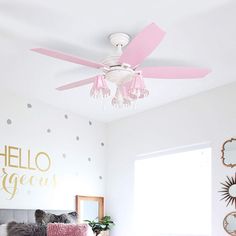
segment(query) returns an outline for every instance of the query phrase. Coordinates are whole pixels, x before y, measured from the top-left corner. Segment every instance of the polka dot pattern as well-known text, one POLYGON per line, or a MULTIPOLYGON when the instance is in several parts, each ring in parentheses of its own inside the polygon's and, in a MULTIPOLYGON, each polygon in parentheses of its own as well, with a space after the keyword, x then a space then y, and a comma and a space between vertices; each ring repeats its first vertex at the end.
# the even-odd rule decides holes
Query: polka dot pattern
MULTIPOLYGON (((97 183, 103 180, 103 176, 98 174, 94 176, 93 174, 95 170, 100 174, 104 173, 99 169, 100 165, 96 166, 100 156, 96 153, 91 153, 90 150, 94 150, 98 147, 105 146, 104 142, 99 141, 95 142, 89 138, 93 135, 97 136, 97 133, 91 131, 97 127, 93 127, 93 122, 90 120, 80 121, 85 127, 80 127, 83 125, 75 123, 73 115, 72 120, 69 114, 55 112, 55 114, 47 109, 46 112, 41 111, 41 107, 38 108, 36 102, 32 104, 24 101, 21 105, 25 112, 23 117, 28 123, 29 134, 31 134, 30 129, 36 127, 35 131, 35 135, 39 136, 38 140, 46 140, 47 142, 46 147, 41 147, 49 153, 51 158, 54 159, 56 164, 52 166, 56 168, 58 167, 60 172, 62 167, 64 172, 74 173, 74 177, 83 178, 84 168, 86 168, 86 174, 90 172, 93 177, 93 180, 97 183), (86 153, 81 153, 80 149, 81 149, 80 145, 76 145, 76 141, 81 141, 81 143, 85 142, 85 147, 88 143, 90 157, 86 157, 86 153), (55 146, 59 151, 59 158, 54 152, 55 146), (54 143, 50 143, 52 138, 55 138, 57 147, 54 143), (30 121, 31 115, 34 120, 34 122, 30 121), (85 136, 86 128, 89 132, 85 136), (67 145, 71 140, 75 142, 67 145), (75 125, 69 123, 73 121, 75 125), (33 114, 37 112, 37 115, 33 114), (49 139, 44 137, 49 137, 49 139)), ((17 121, 14 115, 8 114, 10 118, 4 120, 6 126, 14 124, 14 126, 10 129, 14 128, 15 124, 23 125, 24 120, 17 121)), ((23 192, 27 195, 31 195, 30 198, 34 196, 34 191, 26 190, 23 192)), ((102 137, 98 137, 98 139, 102 140, 102 137)), ((21 119, 21 114, 18 115, 21 119)))

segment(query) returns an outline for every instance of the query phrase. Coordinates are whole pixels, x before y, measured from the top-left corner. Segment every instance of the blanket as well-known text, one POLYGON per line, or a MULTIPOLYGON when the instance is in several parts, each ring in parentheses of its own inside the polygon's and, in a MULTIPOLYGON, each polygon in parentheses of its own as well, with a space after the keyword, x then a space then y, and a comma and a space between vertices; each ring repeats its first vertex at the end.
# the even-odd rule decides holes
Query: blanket
MULTIPOLYGON (((50 223, 46 226, 47 225, 28 224, 24 223, 11 222, 6 225, 7 236, 89 236, 93 235, 91 228, 86 224, 78 224, 80 225, 74 224, 52 223, 50 223)), ((2 236, 6 234, 1 235, 2 236)))
POLYGON ((22 223, 18 223, 13 221, 13 222, 8 223, 7 228, 7 236, 46 236, 47 229, 45 225, 29 224, 22 223))

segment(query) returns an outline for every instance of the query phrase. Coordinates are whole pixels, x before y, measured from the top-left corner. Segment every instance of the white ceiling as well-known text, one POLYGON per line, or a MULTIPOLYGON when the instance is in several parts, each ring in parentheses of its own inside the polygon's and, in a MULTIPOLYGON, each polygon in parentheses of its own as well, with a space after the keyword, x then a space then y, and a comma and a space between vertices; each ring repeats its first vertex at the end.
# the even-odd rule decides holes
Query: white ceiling
POLYGON ((135 1, 91 0, 82 1, 74 0, 67 1, 57 0, 19 0, 15 1, 5 0, 0 0, 0 87, 18 94, 40 100, 53 105, 88 117, 106 122, 127 116, 182 98, 229 83, 236 81, 235 63, 236 59, 236 0, 139 0, 135 1), (55 87, 98 74, 97 70, 50 58, 33 52, 28 49, 35 47, 45 47, 58 50, 90 59, 100 61, 110 53, 112 49, 107 38, 111 32, 125 32, 133 36, 151 22, 154 22, 166 31, 166 36, 161 44, 146 61, 143 65, 187 65, 211 68, 212 72, 205 80, 160 80, 146 79, 146 85, 150 91, 150 96, 137 102, 135 108, 123 109, 115 109, 110 104, 110 100, 103 102, 89 98, 90 85, 83 87, 63 92, 56 91, 55 87))

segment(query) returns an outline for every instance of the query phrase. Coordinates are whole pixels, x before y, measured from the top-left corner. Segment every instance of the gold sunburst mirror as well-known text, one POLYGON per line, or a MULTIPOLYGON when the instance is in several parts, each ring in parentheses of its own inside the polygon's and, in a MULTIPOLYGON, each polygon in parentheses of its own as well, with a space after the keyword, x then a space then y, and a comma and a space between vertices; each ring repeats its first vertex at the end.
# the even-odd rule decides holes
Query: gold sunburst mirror
POLYGON ((227 204, 228 207, 230 204, 235 206, 235 210, 236 208, 236 172, 234 177, 232 177, 226 176, 227 180, 224 181, 226 182, 221 183, 222 187, 220 192, 222 193, 223 198, 220 200, 224 200, 227 204))
POLYGON ((223 221, 223 225, 224 229, 228 234, 232 236, 236 236, 236 212, 232 212, 228 214, 227 214, 224 219, 223 221))

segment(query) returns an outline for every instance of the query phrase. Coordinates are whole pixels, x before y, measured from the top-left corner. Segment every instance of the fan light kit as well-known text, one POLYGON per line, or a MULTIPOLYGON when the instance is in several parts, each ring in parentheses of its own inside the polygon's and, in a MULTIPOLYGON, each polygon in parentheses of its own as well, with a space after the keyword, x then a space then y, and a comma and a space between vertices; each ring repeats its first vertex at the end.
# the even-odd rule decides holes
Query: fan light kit
POLYGON ((35 48, 30 50, 52 57, 90 67, 100 69, 102 73, 94 77, 64 85, 56 89, 60 91, 66 90, 86 85, 92 83, 92 87, 90 91, 90 95, 95 98, 104 98, 110 96, 111 94, 110 90, 107 84, 108 81, 116 84, 116 91, 111 101, 112 105, 117 107, 128 106, 134 101, 138 99, 141 99, 149 95, 149 91, 145 88, 144 78, 165 79, 179 79, 202 78, 207 75, 210 71, 209 69, 205 69, 190 67, 140 67, 140 65, 144 60, 148 56, 152 53, 162 40, 165 34, 166 33, 154 23, 153 23, 144 28, 130 43, 130 36, 124 33, 115 33, 110 35, 109 38, 111 43, 116 49, 115 53, 99 63, 91 61, 63 53, 43 48, 35 48))

